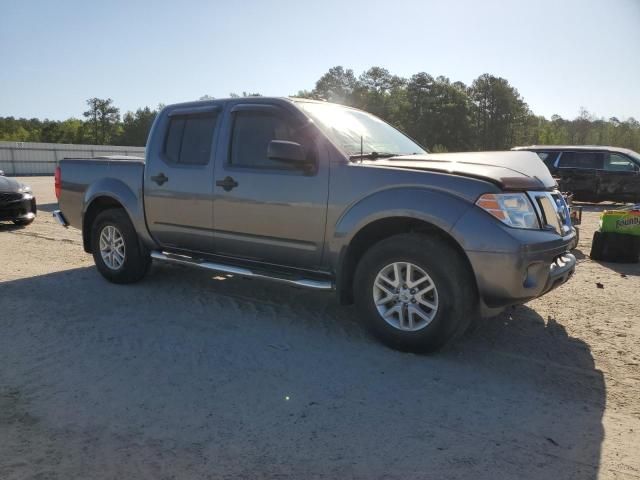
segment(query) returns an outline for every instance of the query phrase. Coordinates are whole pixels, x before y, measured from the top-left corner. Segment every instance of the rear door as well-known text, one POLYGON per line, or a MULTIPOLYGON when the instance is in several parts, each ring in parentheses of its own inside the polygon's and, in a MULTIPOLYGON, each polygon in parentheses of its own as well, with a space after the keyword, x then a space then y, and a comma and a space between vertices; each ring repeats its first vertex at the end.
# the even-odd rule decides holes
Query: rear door
POLYGON ((217 254, 291 267, 314 269, 320 265, 325 229, 328 192, 329 166, 315 140, 303 133, 308 122, 280 106, 262 103, 257 105, 239 104, 229 109, 221 139, 220 155, 217 159, 214 209, 215 249, 217 254), (307 170, 267 158, 267 148, 271 140, 293 141, 301 144, 313 166, 307 170))
POLYGON ((613 152, 607 152, 605 155, 604 168, 600 173, 600 186, 599 195, 603 200, 622 201, 635 201, 640 198, 640 178, 638 165, 625 155, 621 153, 613 152))
POLYGON ((149 149, 145 171, 144 191, 146 220, 151 234, 158 243, 165 248, 210 253, 213 248, 213 180, 214 164, 213 157, 219 113, 219 106, 172 110, 157 126, 163 133, 154 135, 155 145, 149 149))
POLYGON ((604 158, 604 152, 582 151, 563 151, 556 161, 557 169, 555 173, 559 178, 559 186, 562 191, 573 192, 576 200, 580 200, 593 201, 597 200, 598 184, 598 177, 597 172, 603 168, 604 158))

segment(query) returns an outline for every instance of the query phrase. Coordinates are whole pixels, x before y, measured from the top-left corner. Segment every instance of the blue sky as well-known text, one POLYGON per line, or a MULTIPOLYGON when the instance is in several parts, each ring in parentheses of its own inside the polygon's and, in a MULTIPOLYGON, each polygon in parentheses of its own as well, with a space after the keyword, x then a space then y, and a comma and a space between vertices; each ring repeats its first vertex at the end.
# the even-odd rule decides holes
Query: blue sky
POLYGON ((534 112, 548 117, 555 113, 572 118, 584 107, 597 116, 640 119, 640 0, 422 0, 222 1, 182 0, 178 1, 0 0, 0 116, 19 116, 58 119, 82 115, 87 97, 112 97, 122 112, 140 107, 196 99, 205 94, 225 98, 231 92, 259 92, 266 95, 287 95, 313 87, 316 80, 332 66, 342 65, 360 73, 372 65, 383 66, 398 75, 407 76, 422 71, 469 83, 477 76, 486 72, 505 77, 519 90, 534 112))

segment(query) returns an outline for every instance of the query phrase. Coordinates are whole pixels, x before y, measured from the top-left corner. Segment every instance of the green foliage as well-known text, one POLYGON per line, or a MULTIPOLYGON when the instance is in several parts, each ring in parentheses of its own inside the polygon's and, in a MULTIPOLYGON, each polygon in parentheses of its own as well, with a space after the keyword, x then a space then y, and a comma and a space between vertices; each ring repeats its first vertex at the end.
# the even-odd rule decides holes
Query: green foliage
MULTIPOLYGON (((312 90, 299 90, 296 97, 330 101, 367 110, 404 131, 419 143, 435 152, 474 150, 496 150, 507 149, 517 145, 541 144, 594 144, 618 146, 640 151, 640 122, 632 118, 624 120, 613 117, 608 119, 596 118, 583 108, 575 119, 569 120, 555 115, 548 119, 533 114, 520 94, 506 79, 487 74, 480 75, 469 86, 442 76, 434 77, 424 71, 405 79, 392 74, 386 69, 374 66, 357 77, 353 70, 336 65, 319 78, 312 90)), ((146 107, 125 114, 120 119, 120 112, 111 99, 92 98, 86 101, 89 108, 84 114, 85 121, 73 118, 63 121, 0 117, 0 141, 30 141, 37 142, 115 144, 144 147, 148 133, 161 105, 156 110, 146 107)), ((241 92, 230 97, 260 96, 259 93, 241 92)), ((209 100, 215 98, 205 94, 200 100, 209 100)))
POLYGON ((432 147, 431 152, 434 153, 447 153, 448 151, 448 150, 444 145, 438 144, 436 144, 432 147))
POLYGON ((640 147, 640 123, 633 118, 623 121, 613 118, 607 120, 593 118, 583 109, 575 120, 567 120, 554 115, 550 120, 533 114, 520 94, 506 79, 487 74, 480 75, 468 88, 463 82, 453 82, 442 76, 435 78, 425 72, 417 73, 408 79, 398 78, 382 67, 373 67, 356 77, 353 70, 337 66, 331 68, 317 81, 313 91, 302 90, 295 96, 303 98, 321 99, 363 109, 375 114, 404 131, 421 144, 434 151, 495 150, 507 149, 517 145, 540 144, 597 144, 627 147, 638 151, 640 147))
POLYGON ((53 143, 84 144, 114 144, 132 146, 144 146, 151 126, 158 112, 164 106, 160 105, 156 111, 146 107, 130 112, 126 112, 121 122, 118 108, 114 107, 111 99, 103 100, 95 98, 86 101, 90 108, 84 115, 87 120, 83 121, 79 119, 72 118, 62 121, 31 119, 17 119, 13 117, 0 117, 0 141, 21 141, 53 143))
POLYGON ((83 143, 85 140, 85 124, 80 120, 72 118, 61 122, 57 121, 32 119, 16 119, 12 117, 0 118, 0 141, 14 141, 37 142, 62 143, 83 143))
POLYGON ((147 107, 131 112, 127 112, 123 118, 121 131, 116 140, 117 145, 134 146, 145 146, 148 134, 158 112, 147 107))
MULTIPOLYGON (((238 93, 231 92, 229 95, 230 98, 240 98, 245 97, 243 98, 250 97, 256 97, 263 96, 259 93, 249 93, 245 91, 243 91, 241 95, 237 94, 238 93)), ((208 98, 213 100, 213 97, 208 98)), ((201 100, 202 100, 207 98, 201 98, 201 100)), ((207 97, 209 96, 204 96, 207 97)))
POLYGON ((120 118, 119 109, 114 106, 112 98, 102 99, 95 97, 87 100, 86 102, 90 109, 83 113, 90 127, 91 142, 95 144, 109 144, 116 137, 119 130, 119 124, 120 118))
POLYGON ((311 98, 326 100, 326 101, 351 105, 354 95, 354 90, 358 83, 352 70, 350 69, 345 70, 342 66, 337 66, 332 68, 317 81, 315 87, 311 93, 311 98))

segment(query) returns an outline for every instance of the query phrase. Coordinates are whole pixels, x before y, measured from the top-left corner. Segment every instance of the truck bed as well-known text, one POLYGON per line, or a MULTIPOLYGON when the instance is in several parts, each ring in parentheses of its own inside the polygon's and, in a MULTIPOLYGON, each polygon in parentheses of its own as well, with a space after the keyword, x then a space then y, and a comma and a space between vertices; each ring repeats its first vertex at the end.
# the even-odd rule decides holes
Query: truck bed
POLYGON ((59 204, 70 225, 77 228, 82 228, 82 207, 89 204, 90 199, 103 195, 109 196, 115 191, 129 191, 135 205, 127 205, 131 210, 143 212, 142 204, 143 198, 142 191, 145 161, 143 157, 125 156, 106 156, 102 157, 63 159, 59 163, 61 171, 61 194, 59 200, 59 204))

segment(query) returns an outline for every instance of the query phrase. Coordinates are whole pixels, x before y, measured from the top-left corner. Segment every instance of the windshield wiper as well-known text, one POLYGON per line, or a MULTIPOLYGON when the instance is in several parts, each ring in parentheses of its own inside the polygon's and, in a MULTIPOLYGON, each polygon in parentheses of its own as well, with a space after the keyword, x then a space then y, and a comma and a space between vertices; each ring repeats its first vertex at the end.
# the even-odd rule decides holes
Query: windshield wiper
POLYGON ((367 153, 349 155, 349 160, 364 159, 375 160, 379 158, 388 158, 400 155, 401 154, 386 152, 379 152, 373 151, 371 152, 365 152, 367 153))

